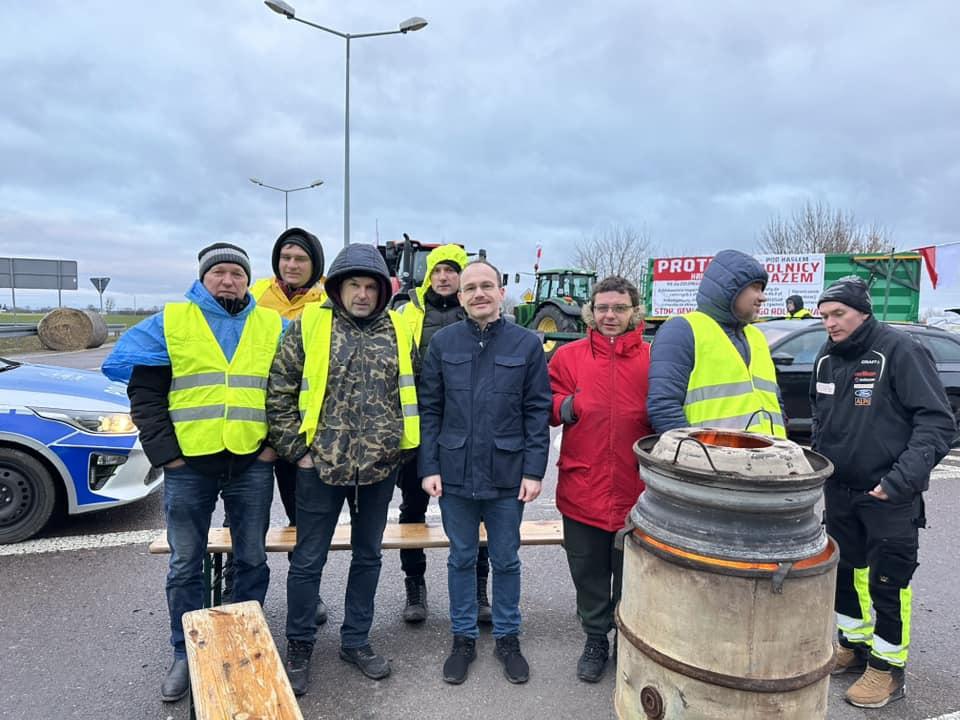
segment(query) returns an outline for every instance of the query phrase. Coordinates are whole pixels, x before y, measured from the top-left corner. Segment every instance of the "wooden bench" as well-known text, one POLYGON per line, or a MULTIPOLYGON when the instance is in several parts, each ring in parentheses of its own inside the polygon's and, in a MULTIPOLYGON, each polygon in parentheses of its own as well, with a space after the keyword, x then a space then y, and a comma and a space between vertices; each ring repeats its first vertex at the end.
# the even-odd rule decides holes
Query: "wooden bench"
POLYGON ((191 717, 201 720, 304 720, 289 682, 282 662, 259 604, 255 600, 184 613, 183 620, 192 696, 191 717))
MULTIPOLYGON (((440 523, 418 523, 404 524, 388 523, 384 531, 382 549, 440 548, 449 546, 449 541, 440 523)), ((220 604, 222 593, 223 556, 233 552, 229 528, 210 528, 208 537, 207 554, 204 564, 205 586, 205 607, 212 607, 220 604)), ((557 545, 563 542, 562 520, 529 520, 521 522, 521 545, 557 545)), ((269 528, 266 538, 266 552, 292 552, 296 542, 296 527, 291 527, 269 528)), ((350 550, 350 525, 338 525, 330 546, 331 550, 350 550)), ((149 544, 149 553, 154 554, 170 554, 170 549, 165 533, 149 544)), ((486 545, 486 530, 481 522, 480 531, 480 543, 486 545)))

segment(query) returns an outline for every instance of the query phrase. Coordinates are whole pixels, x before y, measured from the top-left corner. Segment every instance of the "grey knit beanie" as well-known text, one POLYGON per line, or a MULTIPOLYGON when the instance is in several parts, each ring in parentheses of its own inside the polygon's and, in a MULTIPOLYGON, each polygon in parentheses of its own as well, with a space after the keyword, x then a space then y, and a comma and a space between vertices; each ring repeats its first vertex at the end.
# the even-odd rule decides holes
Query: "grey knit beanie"
POLYGON ((248 255, 242 248, 228 243, 220 242, 207 246, 198 253, 199 269, 199 277, 201 281, 206 272, 215 265, 222 263, 233 263, 241 266, 245 272, 249 283, 251 276, 251 269, 248 255))

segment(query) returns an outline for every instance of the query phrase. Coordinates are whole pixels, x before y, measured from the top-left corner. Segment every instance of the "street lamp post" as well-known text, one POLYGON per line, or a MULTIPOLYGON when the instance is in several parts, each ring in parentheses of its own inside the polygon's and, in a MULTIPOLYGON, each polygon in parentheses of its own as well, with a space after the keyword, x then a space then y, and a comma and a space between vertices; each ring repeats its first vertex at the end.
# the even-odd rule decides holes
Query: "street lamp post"
POLYGON ((317 24, 297 17, 294 8, 282 0, 265 0, 265 4, 273 11, 290 19, 345 39, 346 51, 345 92, 345 128, 344 151, 344 247, 350 244, 350 104, 350 44, 352 39, 408 33, 420 30, 428 24, 426 20, 420 17, 412 17, 400 23, 397 30, 365 33, 346 33, 317 24))
POLYGON ((277 187, 267 184, 256 178, 249 178, 250 182, 262 187, 278 191, 284 193, 285 209, 285 229, 289 229, 288 214, 288 197, 289 193, 318 187, 323 184, 323 180, 316 180, 312 183, 306 186, 288 189, 277 187))

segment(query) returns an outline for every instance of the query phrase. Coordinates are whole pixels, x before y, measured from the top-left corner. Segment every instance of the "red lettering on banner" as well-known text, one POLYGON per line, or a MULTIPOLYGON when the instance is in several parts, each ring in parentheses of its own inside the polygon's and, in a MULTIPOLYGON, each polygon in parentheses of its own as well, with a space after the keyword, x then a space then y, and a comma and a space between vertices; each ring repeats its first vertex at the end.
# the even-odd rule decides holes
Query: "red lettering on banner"
POLYGON ((675 280, 684 281, 699 280, 712 258, 708 257, 679 257, 675 258, 657 258, 654 263, 654 281, 664 281, 675 280))

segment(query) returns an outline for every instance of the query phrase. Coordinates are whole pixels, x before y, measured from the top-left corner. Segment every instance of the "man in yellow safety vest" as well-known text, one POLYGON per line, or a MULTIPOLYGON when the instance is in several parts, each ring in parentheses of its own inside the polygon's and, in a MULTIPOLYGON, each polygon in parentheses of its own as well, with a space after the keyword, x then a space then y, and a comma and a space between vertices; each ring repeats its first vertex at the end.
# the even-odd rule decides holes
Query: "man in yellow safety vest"
POLYGON ((677 427, 705 426, 762 433, 785 438, 785 424, 775 370, 765 336, 750 324, 757 319, 765 297, 764 292, 768 278, 767 272, 755 258, 736 250, 723 250, 713 258, 705 271, 697 292, 697 311, 671 318, 657 332, 651 350, 648 403, 648 414, 655 432, 660 433, 677 427))
POLYGON ((203 564, 211 516, 219 496, 229 513, 236 569, 234 601, 264 600, 270 578, 264 549, 272 499, 274 451, 268 446, 265 404, 268 373, 281 336, 283 319, 274 311, 259 306, 247 290, 250 276, 249 256, 240 248, 227 243, 214 243, 199 253, 199 278, 186 293, 186 302, 168 303, 164 309, 124 333, 102 369, 113 380, 128 381, 131 414, 140 431, 140 442, 153 465, 164 467, 164 507, 171 555, 166 583, 174 661, 161 686, 161 700, 171 703, 185 696, 190 688, 181 618, 183 613, 203 607, 203 564))
POLYGON ((301 316, 288 327, 270 374, 266 400, 271 442, 282 457, 298 466, 296 495, 297 539, 287 580, 286 670, 296 695, 307 692, 316 628, 315 612, 320 578, 344 501, 350 509, 352 555, 344 603, 344 619, 340 632, 340 659, 356 665, 368 677, 379 680, 390 675, 390 662, 373 651, 368 641, 381 565, 381 542, 398 469, 419 442, 419 420, 414 373, 416 354, 410 330, 399 314, 386 310, 391 288, 387 267, 378 250, 373 245, 351 244, 341 251, 330 267, 326 283, 327 301, 308 305, 301 316))

